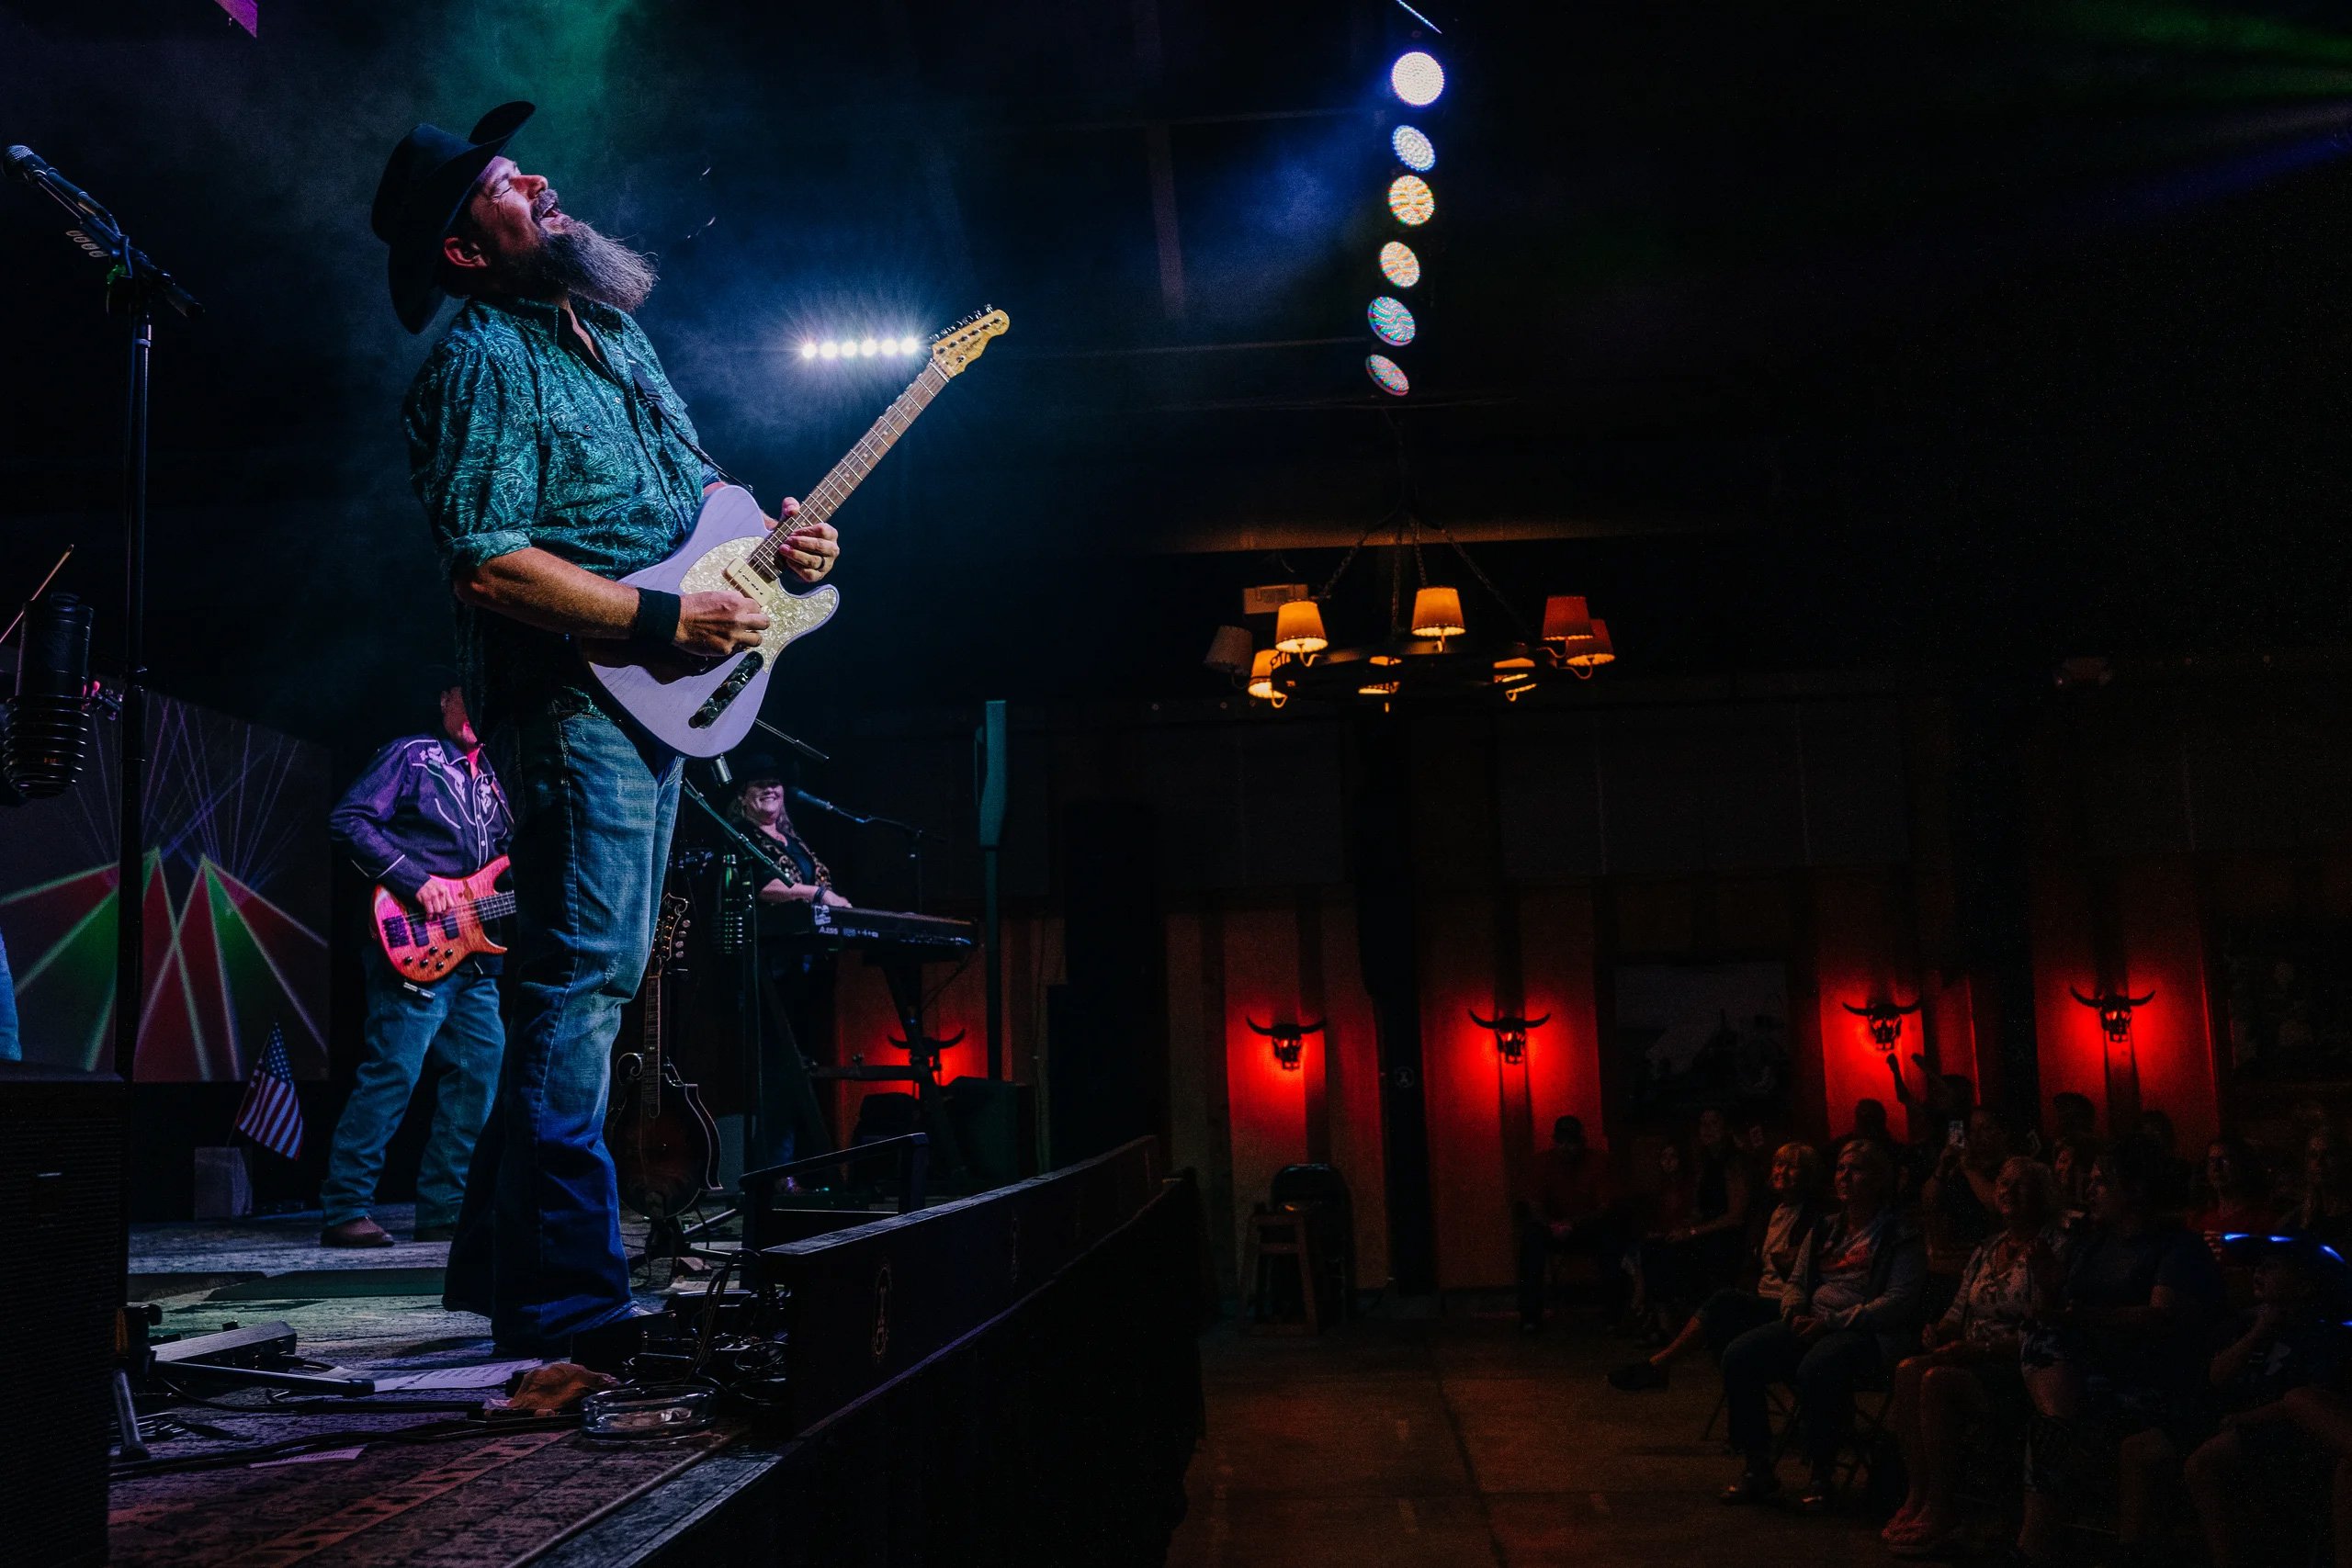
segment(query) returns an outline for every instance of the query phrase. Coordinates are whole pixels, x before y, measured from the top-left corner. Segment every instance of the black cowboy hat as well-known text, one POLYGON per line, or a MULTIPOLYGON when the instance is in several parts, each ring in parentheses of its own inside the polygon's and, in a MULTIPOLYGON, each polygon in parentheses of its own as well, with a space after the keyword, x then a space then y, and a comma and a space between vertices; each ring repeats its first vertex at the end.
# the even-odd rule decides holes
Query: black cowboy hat
POLYGON ((372 231, 390 247, 389 276, 392 301, 401 323, 413 333, 424 331, 445 297, 440 286, 441 247, 482 173, 534 112, 535 105, 516 100, 500 106, 483 116, 465 139, 429 124, 418 124, 394 149, 380 181, 369 215, 372 231))

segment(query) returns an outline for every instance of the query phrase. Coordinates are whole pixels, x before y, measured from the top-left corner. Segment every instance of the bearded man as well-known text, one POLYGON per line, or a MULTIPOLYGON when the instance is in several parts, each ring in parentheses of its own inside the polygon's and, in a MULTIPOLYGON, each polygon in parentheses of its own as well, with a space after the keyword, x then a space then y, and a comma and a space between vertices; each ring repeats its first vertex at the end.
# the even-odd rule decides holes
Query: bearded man
MULTIPOLYGON (((496 1107, 477 1147, 446 1279, 445 1305, 489 1316, 502 1348, 608 1363, 630 1348, 633 1311, 612 1162, 602 1140, 611 1042, 646 967, 680 788, 681 761, 599 697, 571 640, 617 639, 650 659, 672 650, 715 658, 755 646, 769 620, 752 601, 729 592, 665 594, 617 582, 682 547, 704 495, 722 480, 632 314, 654 286, 653 262, 564 213, 548 179, 523 172, 504 152, 533 106, 511 102, 487 114, 466 139, 421 124, 396 147, 376 195, 370 226, 390 247, 390 294, 403 325, 421 333, 448 293, 466 301, 416 377, 403 409, 413 482, 458 606, 458 651, 466 696, 511 802, 515 928, 505 972, 507 1041, 496 1107)), ((782 558, 805 582, 824 577, 839 554, 831 526, 795 527, 782 558)))

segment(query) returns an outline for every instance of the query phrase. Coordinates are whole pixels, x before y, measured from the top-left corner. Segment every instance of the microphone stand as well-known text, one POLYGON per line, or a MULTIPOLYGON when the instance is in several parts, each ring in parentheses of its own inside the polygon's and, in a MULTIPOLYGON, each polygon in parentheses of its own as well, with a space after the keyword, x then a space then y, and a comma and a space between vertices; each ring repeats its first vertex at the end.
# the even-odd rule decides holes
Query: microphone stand
POLYGON ((114 1055, 116 1073, 126 1085, 132 1081, 143 998, 144 806, 147 757, 144 627, 149 399, 154 314, 159 301, 191 320, 204 308, 129 238, 107 210, 91 200, 86 207, 70 201, 50 184, 35 181, 76 220, 66 236, 84 253, 106 265, 105 300, 107 313, 122 318, 128 326, 127 412, 123 499, 126 553, 124 672, 119 738, 120 809, 117 901, 118 928, 114 1055))

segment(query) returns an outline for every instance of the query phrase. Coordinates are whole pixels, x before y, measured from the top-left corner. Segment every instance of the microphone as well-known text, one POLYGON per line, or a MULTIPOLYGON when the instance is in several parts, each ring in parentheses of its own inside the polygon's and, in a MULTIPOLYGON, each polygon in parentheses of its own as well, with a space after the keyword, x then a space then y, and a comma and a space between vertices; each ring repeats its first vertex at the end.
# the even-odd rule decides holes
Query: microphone
POLYGON ((41 189, 71 209, 109 230, 119 229, 116 220, 103 205, 59 175, 57 171, 25 145, 17 144, 7 147, 4 158, 11 172, 27 184, 41 189))
POLYGON ((786 792, 795 805, 825 813, 855 820, 856 815, 795 785, 786 792))
POLYGON ((5 728, 5 749, 0 754, 7 784, 27 799, 59 795, 73 784, 86 759, 91 738, 89 657, 93 614, 90 606, 71 594, 51 595, 27 610, 14 694, 5 728))

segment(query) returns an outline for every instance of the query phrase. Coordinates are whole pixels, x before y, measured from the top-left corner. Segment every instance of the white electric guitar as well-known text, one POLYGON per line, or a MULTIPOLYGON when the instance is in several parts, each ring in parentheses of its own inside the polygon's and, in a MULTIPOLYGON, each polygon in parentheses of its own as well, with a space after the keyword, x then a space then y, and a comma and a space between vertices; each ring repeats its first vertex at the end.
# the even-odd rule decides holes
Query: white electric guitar
POLYGON ((580 646, 591 671, 614 699, 659 740, 683 754, 707 758, 730 750, 749 733, 779 655, 789 643, 826 624, 839 608, 839 592, 828 584, 803 592, 782 556, 783 536, 794 526, 828 520, 939 391, 979 356, 989 341, 1009 330, 1006 313, 989 310, 957 324, 931 342, 929 363, 808 497, 783 529, 771 533, 751 491, 736 486, 721 487, 706 497, 685 546, 663 562, 620 580, 628 585, 677 593, 733 590, 761 605, 771 620, 758 648, 708 660, 680 653, 648 663, 622 643, 583 640, 580 646))

